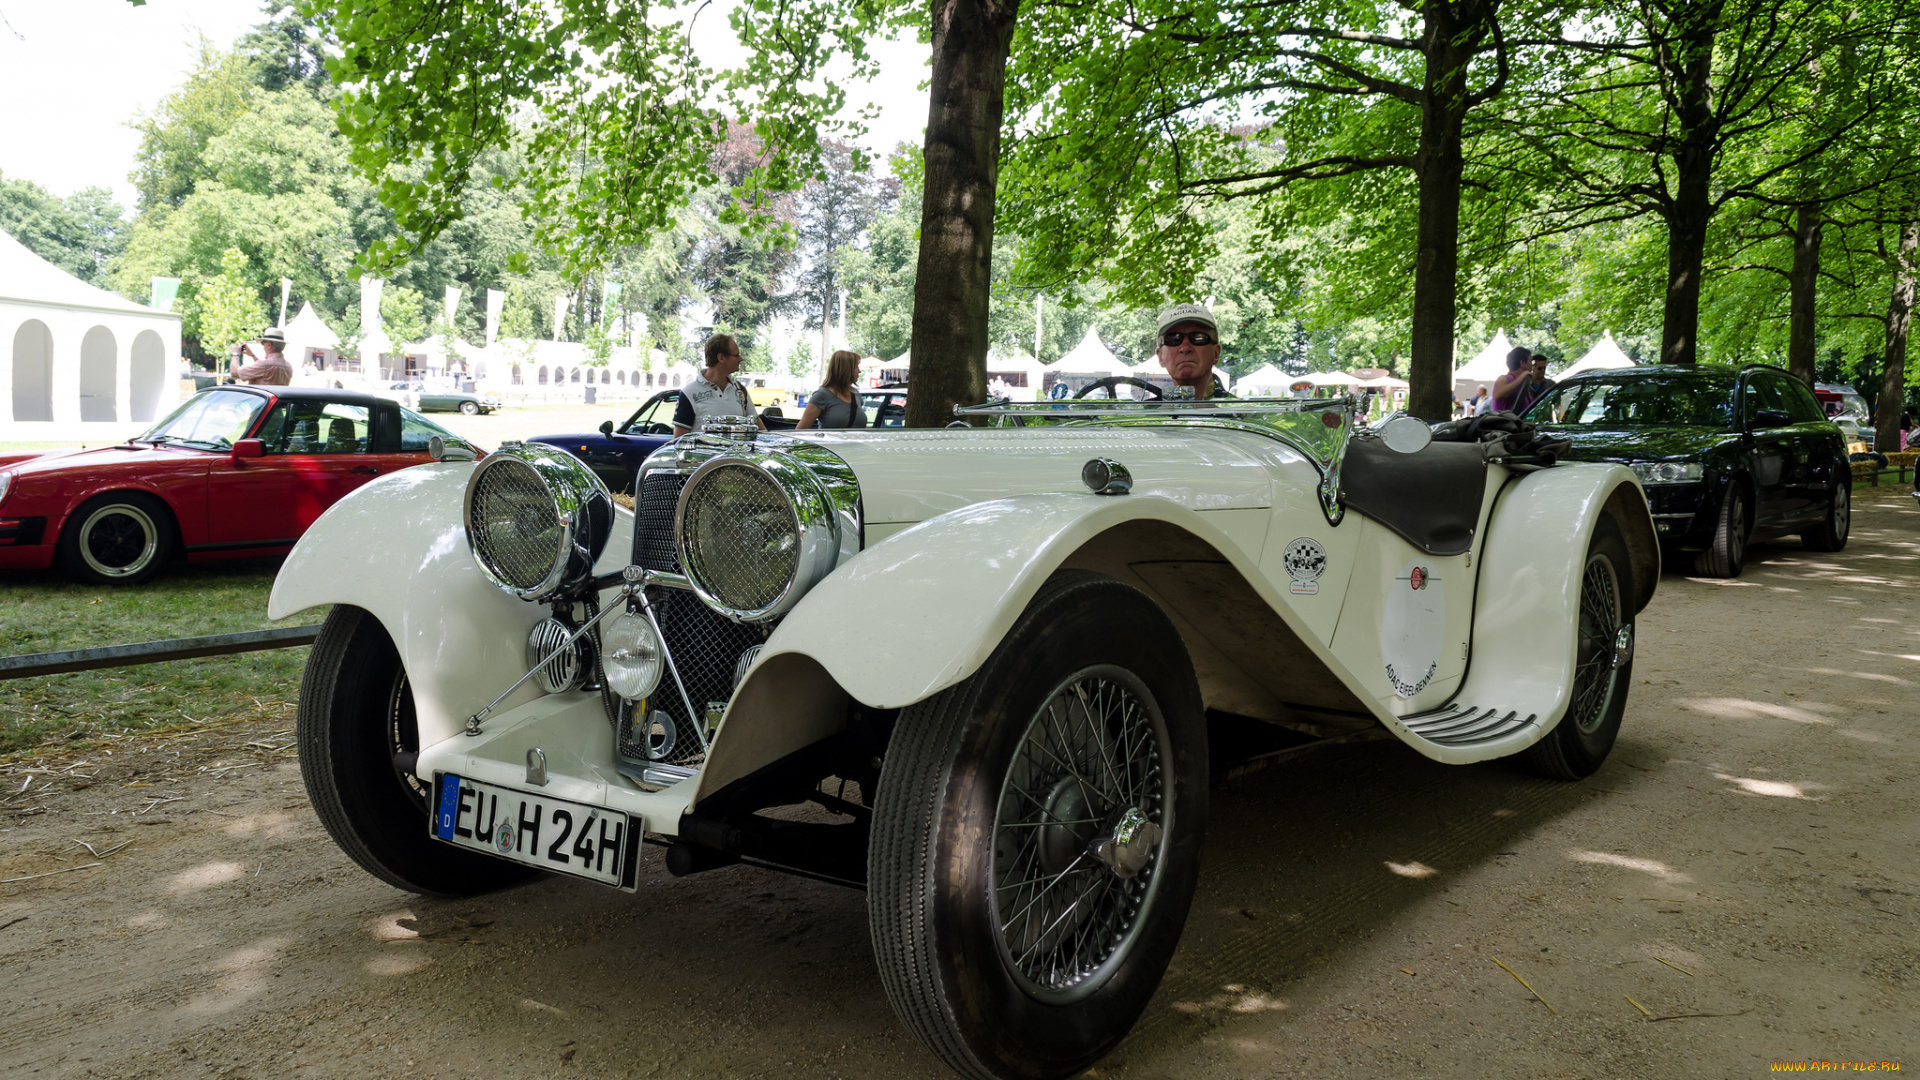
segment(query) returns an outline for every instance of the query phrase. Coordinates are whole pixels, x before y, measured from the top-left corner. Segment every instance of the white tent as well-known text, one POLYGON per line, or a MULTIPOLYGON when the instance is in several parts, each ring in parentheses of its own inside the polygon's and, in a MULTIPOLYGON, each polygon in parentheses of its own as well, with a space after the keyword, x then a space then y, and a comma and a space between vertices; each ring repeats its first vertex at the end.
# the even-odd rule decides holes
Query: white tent
POLYGON ((155 310, 75 278, 0 231, 0 440, 115 439, 137 433, 174 407, 181 396, 178 364, 181 346, 181 316, 155 310))
POLYGON ((1471 398, 1479 385, 1484 384, 1490 387, 1496 379, 1507 374, 1506 361, 1507 354, 1515 347, 1503 330, 1497 331, 1492 341, 1473 358, 1456 369, 1453 374, 1454 391, 1462 402, 1471 398))
POLYGON ((1239 397, 1282 397, 1288 395, 1290 386, 1297 381, 1272 364, 1266 364, 1240 379, 1237 384, 1239 397))
POLYGON ((1332 371, 1312 372, 1290 379, 1289 386, 1295 386, 1305 382, 1315 387, 1337 387, 1344 388, 1359 384, 1361 380, 1347 373, 1332 371))
POLYGON ((318 316, 310 302, 305 302, 297 315, 282 328, 285 338, 284 354, 294 369, 296 382, 330 386, 326 375, 338 371, 340 338, 337 333, 318 316))
POLYGON ((1096 327, 1090 326, 1080 344, 1045 369, 1052 374, 1100 377, 1129 375, 1133 373, 1131 368, 1119 360, 1100 340, 1096 327))
POLYGON ((1036 400, 1047 368, 1034 357, 1017 348, 1011 349, 994 347, 989 349, 986 362, 989 394, 1003 393, 1012 401, 1023 402, 1036 400))
POLYGON ((1557 374, 1555 378, 1564 378, 1587 371, 1634 367, 1634 362, 1619 348, 1608 329, 1600 341, 1596 342, 1582 358, 1557 374))

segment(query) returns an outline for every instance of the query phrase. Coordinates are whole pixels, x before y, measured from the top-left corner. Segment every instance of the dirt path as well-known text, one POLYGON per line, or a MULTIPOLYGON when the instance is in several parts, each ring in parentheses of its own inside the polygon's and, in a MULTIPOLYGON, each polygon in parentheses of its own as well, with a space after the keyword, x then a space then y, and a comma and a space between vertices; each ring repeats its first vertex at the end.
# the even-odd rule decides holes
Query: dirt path
MULTIPOLYGON (((1863 490, 1851 548, 1837 557, 1762 545, 1737 583, 1668 578, 1642 626, 1627 727, 1607 768, 1585 784, 1551 784, 1499 766, 1443 768, 1388 742, 1327 751, 1217 794, 1200 896, 1173 970, 1142 1024, 1096 1076, 1752 1077, 1776 1060, 1895 1061, 1920 1069, 1920 737, 1920 515, 1906 498, 1863 490)), ((0 1075, 135 1077, 886 1077, 944 1074, 895 1023, 874 973, 860 894, 742 867, 672 880, 652 852, 636 897, 561 879, 470 902, 423 902, 360 873, 326 838, 305 805, 283 705, 255 725, 121 741, 96 752, 0 762, 0 878, 50 875, 0 884, 0 1075)))

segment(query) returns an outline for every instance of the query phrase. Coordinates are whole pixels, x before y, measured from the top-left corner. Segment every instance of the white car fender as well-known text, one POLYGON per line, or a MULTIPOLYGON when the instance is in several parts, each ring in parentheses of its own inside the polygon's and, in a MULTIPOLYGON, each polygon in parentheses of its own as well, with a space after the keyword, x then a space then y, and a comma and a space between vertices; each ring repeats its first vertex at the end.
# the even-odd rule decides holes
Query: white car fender
MULTIPOLYGON (((444 462, 401 470, 360 488, 325 512, 297 543, 278 573, 269 599, 269 617, 277 620, 325 604, 346 604, 367 610, 382 624, 400 652, 414 697, 422 747, 460 733, 467 719, 528 670, 524 643, 533 625, 548 615, 548 607, 516 598, 489 582, 471 556, 464 525, 464 494, 473 463, 444 462)), ((612 533, 603 551, 600 569, 624 567, 631 549, 631 513, 616 509, 612 533)), ((538 699, 542 693, 529 681, 501 706, 505 709, 538 699)))
POLYGON ((1161 522, 1183 531, 1220 554, 1317 659, 1351 683, 1350 678, 1244 551, 1207 517, 1168 499, 1147 495, 1100 496, 1086 493, 1040 493, 982 502, 930 518, 858 554, 814 588, 776 629, 735 695, 699 782, 702 796, 776 759, 780 753, 837 731, 844 715, 828 709, 799 708, 783 716, 741 706, 764 699, 825 700, 840 692, 872 708, 901 708, 953 686, 983 665, 1048 577, 1106 531, 1129 523, 1161 522), (811 659, 810 664, 773 663, 794 653, 811 659))
POLYGON ((1498 737, 1456 744, 1421 734, 1436 714, 1393 718, 1386 726, 1426 756, 1455 765, 1516 754, 1547 734, 1565 713, 1571 693, 1576 654, 1582 574, 1590 540, 1603 511, 1612 513, 1627 548, 1637 594, 1626 599, 1631 613, 1642 609, 1652 594, 1660 571, 1658 546, 1642 488, 1630 470, 1614 465, 1570 464, 1526 474, 1502 493, 1485 535, 1476 597, 1471 664, 1449 709, 1494 709, 1517 717, 1498 737))

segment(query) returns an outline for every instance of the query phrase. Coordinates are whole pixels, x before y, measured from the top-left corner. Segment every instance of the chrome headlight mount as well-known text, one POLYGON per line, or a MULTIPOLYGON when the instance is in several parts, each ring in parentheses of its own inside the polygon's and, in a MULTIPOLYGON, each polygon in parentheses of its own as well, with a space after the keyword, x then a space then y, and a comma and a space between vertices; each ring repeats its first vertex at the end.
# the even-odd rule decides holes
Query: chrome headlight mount
POLYGON ((469 548, 484 573, 496 586, 527 601, 542 602, 570 596, 589 586, 594 566, 610 535, 613 518, 612 501, 603 483, 581 460, 545 444, 509 442, 475 466, 465 492, 464 518, 469 548))
POLYGON ((694 592, 712 609, 737 623, 771 622, 791 609, 809 590, 861 546, 857 483, 841 459, 822 449, 764 435, 751 444, 733 444, 706 460, 688 476, 675 509, 674 540, 681 568, 694 592))

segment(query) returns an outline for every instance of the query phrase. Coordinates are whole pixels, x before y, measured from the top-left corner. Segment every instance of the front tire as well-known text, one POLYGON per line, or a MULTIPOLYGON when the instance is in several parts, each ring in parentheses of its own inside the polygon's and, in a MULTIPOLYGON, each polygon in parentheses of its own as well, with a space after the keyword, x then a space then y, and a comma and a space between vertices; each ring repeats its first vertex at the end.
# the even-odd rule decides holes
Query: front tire
POLYGON ((164 504, 153 496, 137 492, 121 492, 91 498, 72 515, 60 541, 59 554, 62 565, 80 580, 99 585, 136 585, 151 579, 173 556, 175 547, 172 517, 164 504))
POLYGON ((400 755, 417 755, 420 748, 411 690, 397 651, 380 622, 363 609, 342 605, 332 608, 313 647, 302 682, 296 727, 301 770, 310 801, 323 826, 347 855, 373 875, 406 891, 437 896, 466 896, 492 891, 529 879, 538 871, 456 848, 428 837, 431 789, 395 759, 400 755))
POLYGON ((1710 546, 1698 556, 1695 562, 1695 571, 1702 576, 1724 578, 1736 578, 1742 573, 1748 529, 1744 490, 1738 481, 1730 483, 1721 507, 1710 546))
POLYGON ((462 401, 459 405, 459 411, 464 415, 471 416, 476 415, 481 411, 479 406, 476 402, 470 401, 462 401))
POLYGON ((1601 516, 1591 539, 1582 573, 1573 686, 1567 711, 1549 734, 1522 753, 1525 763, 1545 776, 1576 781, 1592 774, 1605 762, 1618 736, 1631 683, 1634 585, 1633 572, 1620 531, 1611 517, 1601 516), (1625 631, 1624 656, 1619 648, 1625 631))
POLYGON ((1850 532, 1851 484, 1849 477, 1844 477, 1836 485, 1830 499, 1829 511, 1824 521, 1815 529, 1802 534, 1802 542, 1808 549, 1821 552, 1838 552, 1845 548, 1850 532))
POLYGON ((1100 575, 1074 571, 1051 577, 982 668, 964 682, 902 712, 882 769, 869 856, 869 921, 882 981, 900 1018, 933 1055, 967 1076, 997 1080, 1049 1080, 1079 1073, 1109 1051, 1133 1025, 1160 981, 1180 937, 1197 880, 1206 805, 1207 739, 1197 681, 1178 632, 1157 605, 1139 591, 1100 575))

